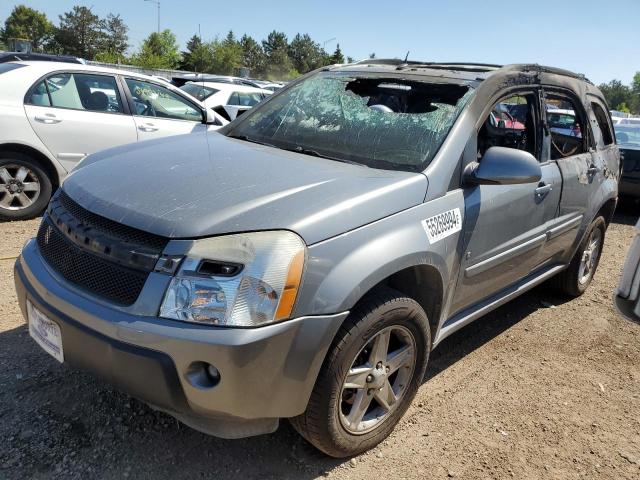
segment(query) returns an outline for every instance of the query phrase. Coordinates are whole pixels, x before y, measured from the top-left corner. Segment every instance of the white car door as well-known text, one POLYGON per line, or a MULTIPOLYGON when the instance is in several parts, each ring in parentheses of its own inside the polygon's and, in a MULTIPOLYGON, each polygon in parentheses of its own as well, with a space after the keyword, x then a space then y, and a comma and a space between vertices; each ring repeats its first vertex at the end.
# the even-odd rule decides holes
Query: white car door
POLYGON ((107 74, 79 73, 53 73, 35 85, 27 96, 24 108, 30 124, 39 138, 67 170, 71 170, 75 164, 89 154, 108 148, 137 141, 134 119, 125 110, 115 77, 107 74))
POLYGON ((165 87, 138 79, 126 77, 125 81, 131 95, 133 112, 139 141, 174 135, 205 132, 208 128, 203 122, 203 114, 200 108, 186 98, 165 87))

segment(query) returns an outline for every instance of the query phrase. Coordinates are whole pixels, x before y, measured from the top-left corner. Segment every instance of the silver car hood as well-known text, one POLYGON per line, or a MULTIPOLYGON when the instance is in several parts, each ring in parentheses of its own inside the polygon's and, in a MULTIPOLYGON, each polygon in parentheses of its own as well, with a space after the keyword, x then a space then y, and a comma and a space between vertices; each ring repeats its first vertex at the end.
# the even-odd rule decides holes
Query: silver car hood
POLYGON ((287 229, 297 232, 309 244, 329 238, 419 204, 424 200, 428 181, 424 174, 381 170, 343 163, 228 138, 218 133, 185 135, 118 147, 88 157, 67 178, 62 187, 66 194, 89 211, 130 226, 170 238, 194 238, 234 232, 276 229, 287 229))

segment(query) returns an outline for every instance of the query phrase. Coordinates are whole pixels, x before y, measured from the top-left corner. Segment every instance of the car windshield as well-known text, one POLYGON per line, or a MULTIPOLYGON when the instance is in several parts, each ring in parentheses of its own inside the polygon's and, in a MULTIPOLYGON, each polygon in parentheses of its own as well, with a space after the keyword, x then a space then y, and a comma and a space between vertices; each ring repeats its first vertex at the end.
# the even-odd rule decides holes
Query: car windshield
POLYGON ((640 125, 615 125, 614 127, 616 135, 617 143, 622 146, 633 147, 640 149, 640 125))
POLYGON ((196 83, 188 83, 179 88, 187 93, 201 101, 205 100, 212 95, 218 92, 219 90, 196 83))
POLYGON ((253 111, 226 132, 228 136, 336 160, 360 164, 375 168, 412 171, 422 171, 434 157, 459 114, 472 95, 472 88, 463 84, 412 81, 398 78, 358 77, 343 73, 321 72, 289 88, 253 111))

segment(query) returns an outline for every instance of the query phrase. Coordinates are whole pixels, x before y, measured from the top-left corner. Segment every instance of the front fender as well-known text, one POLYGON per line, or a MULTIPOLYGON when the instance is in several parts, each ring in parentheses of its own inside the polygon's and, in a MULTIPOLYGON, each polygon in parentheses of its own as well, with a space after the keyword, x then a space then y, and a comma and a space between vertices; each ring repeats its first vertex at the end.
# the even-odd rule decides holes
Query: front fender
POLYGON ((461 231, 455 231, 440 240, 431 243, 422 224, 423 220, 456 208, 460 208, 461 224, 464 223, 464 200, 462 190, 456 190, 442 197, 403 211, 372 223, 310 246, 303 283, 296 307, 296 316, 313 315, 330 312, 342 312, 350 309, 372 288, 393 274, 406 268, 421 265, 430 265, 437 269, 441 277, 445 292, 443 303, 446 307, 446 300, 459 271, 461 231))

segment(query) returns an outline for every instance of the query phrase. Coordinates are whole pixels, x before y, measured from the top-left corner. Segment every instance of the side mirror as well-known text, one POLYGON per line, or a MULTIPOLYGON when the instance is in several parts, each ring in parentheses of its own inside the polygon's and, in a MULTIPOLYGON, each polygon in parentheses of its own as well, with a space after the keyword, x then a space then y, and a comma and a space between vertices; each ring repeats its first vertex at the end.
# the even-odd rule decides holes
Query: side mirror
POLYGON ((636 234, 628 255, 623 271, 621 279, 615 298, 615 304, 618 310, 622 315, 631 320, 640 323, 640 220, 636 226, 636 234))
POLYGON ((466 167, 463 176, 464 185, 503 185, 533 183, 540 182, 542 175, 540 164, 534 156, 525 151, 510 148, 493 146, 487 150, 479 162, 473 162, 466 167))
POLYGON ((216 116, 210 109, 206 108, 204 110, 204 116, 205 118, 203 123, 207 125, 221 125, 221 123, 216 116))

